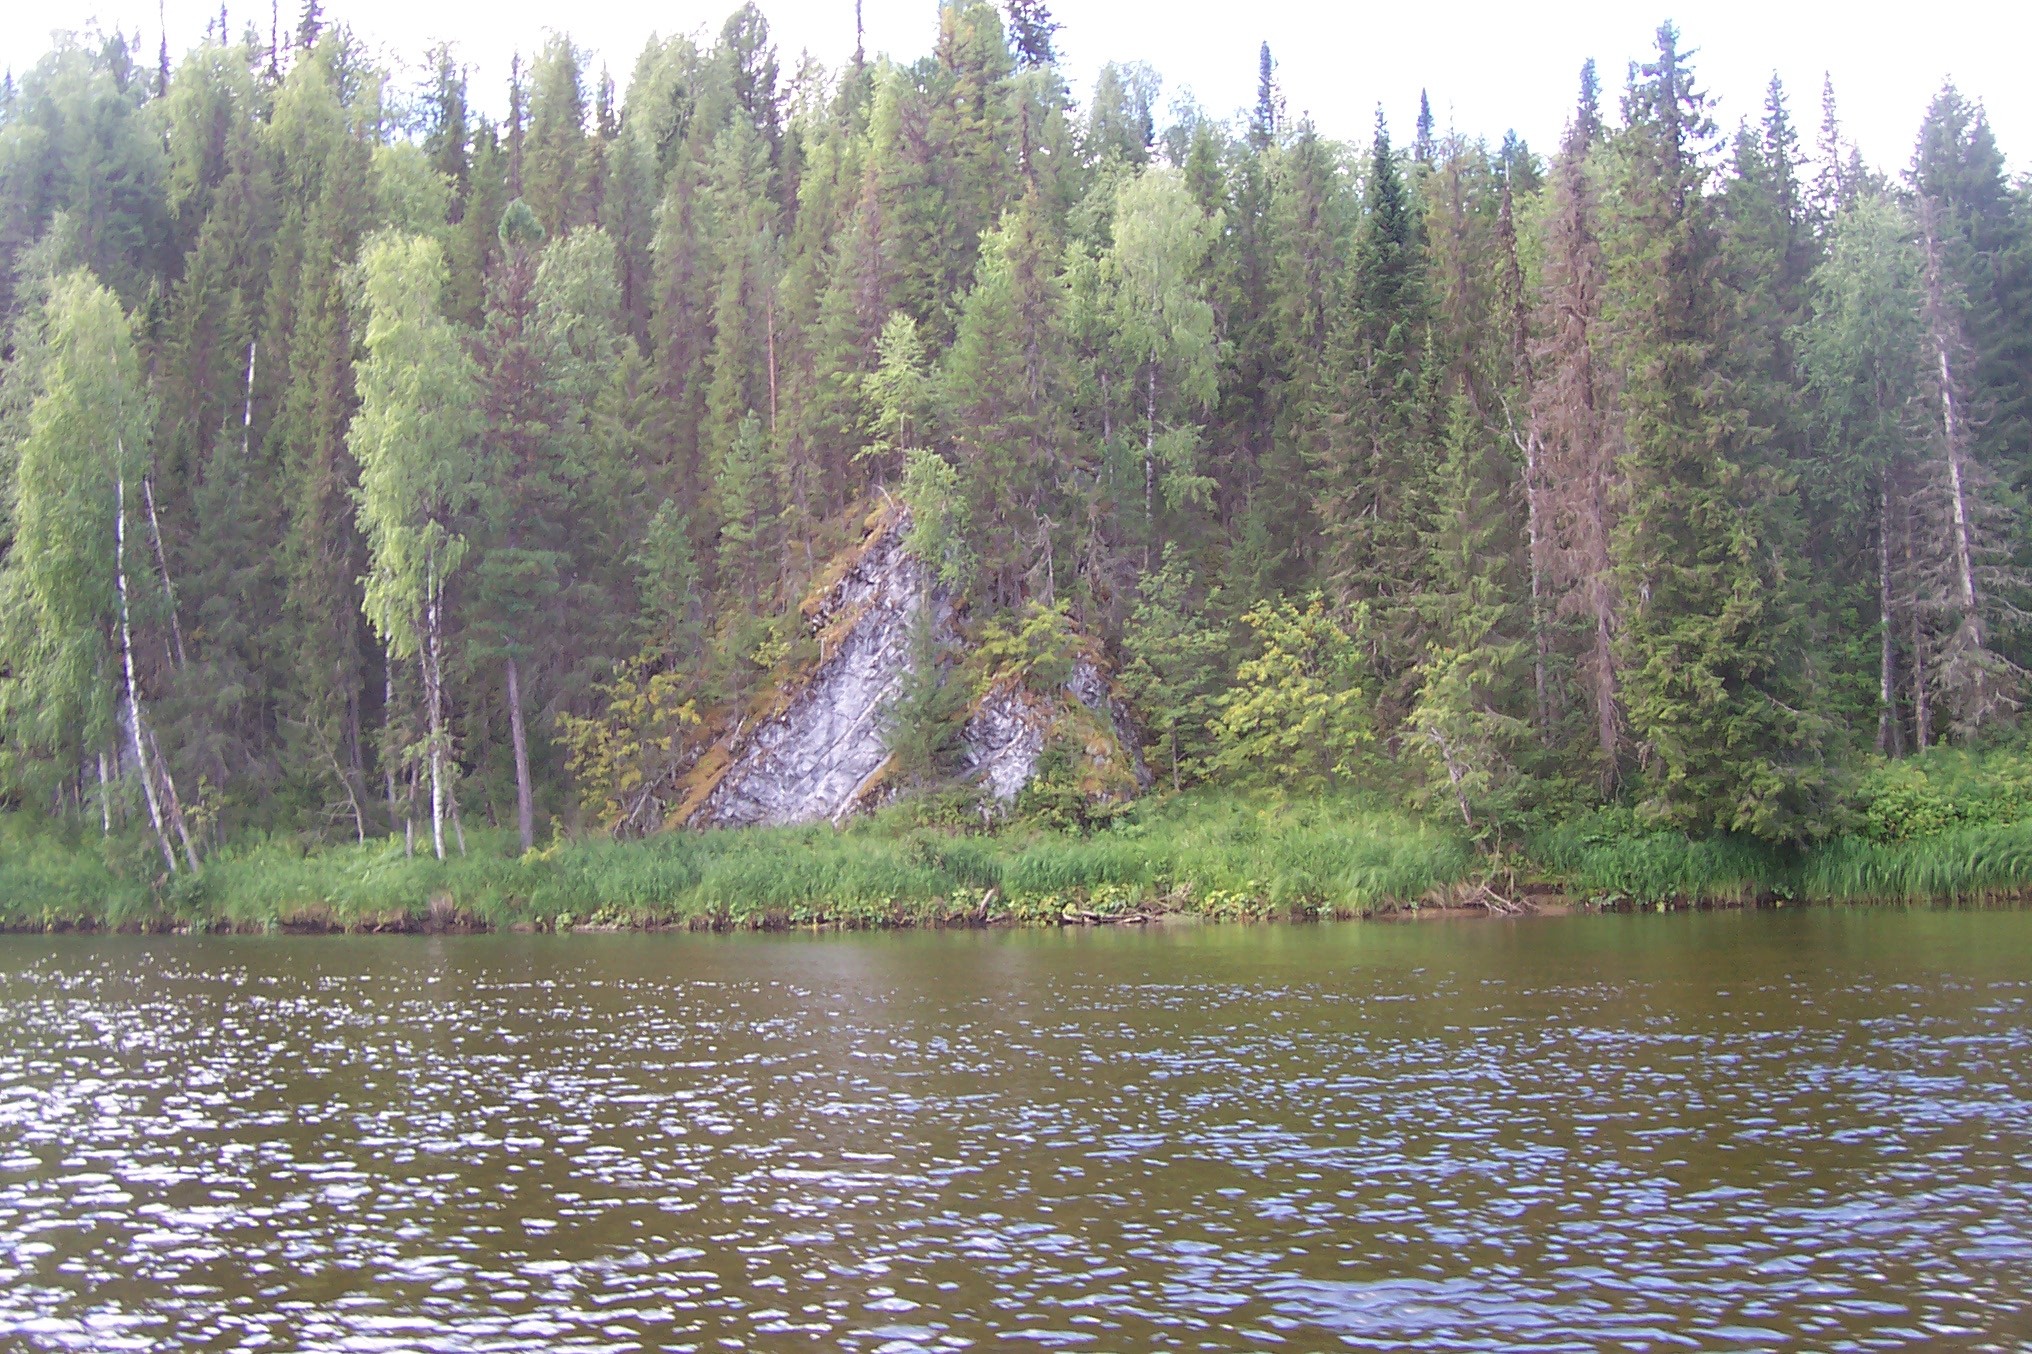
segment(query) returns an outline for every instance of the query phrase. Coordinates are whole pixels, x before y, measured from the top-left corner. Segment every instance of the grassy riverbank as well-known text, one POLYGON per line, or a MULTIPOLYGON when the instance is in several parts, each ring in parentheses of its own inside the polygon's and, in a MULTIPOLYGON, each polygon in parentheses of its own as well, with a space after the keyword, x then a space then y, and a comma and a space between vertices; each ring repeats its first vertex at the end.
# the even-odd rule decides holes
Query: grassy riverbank
POLYGON ((1644 830, 1628 810, 1599 812, 1525 839, 1521 847, 1493 860, 1447 829, 1362 797, 1286 800, 1205 793, 1143 802, 1108 826, 1080 834, 1018 825, 973 834, 920 825, 896 810, 842 830, 820 827, 667 833, 643 842, 562 842, 522 857, 504 832, 469 833, 469 854, 446 861, 406 856, 399 841, 307 849, 294 842, 247 843, 215 853, 200 875, 155 879, 141 845, 0 815, 0 928, 408 930, 431 927, 878 926, 1108 919, 1178 911, 1218 918, 1343 917, 1429 905, 1559 895, 1594 905, 1734 905, 1775 898, 1821 901, 1987 900, 2032 894, 2032 761, 2015 751, 1981 758, 1956 753, 1889 765, 1857 784, 1847 832, 1805 850, 1644 830))
POLYGON ((1437 895, 1476 871, 1476 855, 1466 843, 1407 817, 1340 800, 1280 803, 1190 798, 1151 807, 1102 831, 1080 834, 1014 828, 990 834, 958 834, 883 817, 842 830, 820 827, 663 834, 645 842, 565 842, 519 858, 505 833, 469 834, 469 854, 444 861, 406 857, 399 841, 304 851, 273 843, 220 852, 197 877, 181 877, 161 887, 125 880, 93 852, 94 841, 64 842, 46 833, 17 832, 0 857, 0 924, 22 930, 80 926, 383 929, 449 924, 496 927, 882 925, 986 921, 1036 922, 1160 909, 1220 916, 1353 915, 1437 895))

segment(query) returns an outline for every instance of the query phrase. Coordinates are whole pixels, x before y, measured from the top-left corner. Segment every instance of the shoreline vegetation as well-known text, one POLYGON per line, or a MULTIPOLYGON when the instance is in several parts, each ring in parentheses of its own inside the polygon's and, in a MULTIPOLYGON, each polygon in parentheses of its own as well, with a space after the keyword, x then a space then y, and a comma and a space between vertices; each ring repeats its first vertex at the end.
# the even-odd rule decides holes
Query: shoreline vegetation
POLYGON ((1444 86, 1364 128, 1316 127, 1261 46, 1254 105, 1223 116, 1136 61, 1069 84, 1047 0, 940 0, 916 54, 788 63, 760 7, 742 3, 714 34, 651 38, 625 74, 555 31, 493 91, 446 45, 395 63, 312 0, 294 31, 216 23, 185 53, 97 30, 67 35, 0 88, 0 929, 302 929, 872 926, 1404 914, 1421 909, 2032 897, 2032 199, 1974 96, 1947 85, 1921 110, 1907 165, 1865 163, 1824 88, 1811 138, 1778 81, 1731 127, 1670 21, 1617 88, 1586 60, 1556 145, 1441 127, 1444 86))
POLYGON ((2001 902, 2032 895, 2032 821, 2024 757, 1941 752, 1874 782, 1849 834, 1804 847, 1642 830, 1631 815, 1598 811, 1494 852, 1367 794, 1280 798, 1204 792, 1143 800, 1104 825, 1076 832, 1014 819, 990 830, 962 830, 906 804, 838 830, 827 825, 663 833, 644 841, 562 840, 522 854, 511 830, 473 830, 466 856, 406 855, 400 838, 310 849, 295 840, 248 843, 213 854, 201 874, 148 877, 141 841, 63 835, 56 825, 0 820, 0 931, 254 932, 326 933, 610 929, 752 930, 1123 924, 1179 917, 1232 921, 1345 919, 1477 912, 1501 915, 1580 907, 1629 910, 1801 903, 2001 902))

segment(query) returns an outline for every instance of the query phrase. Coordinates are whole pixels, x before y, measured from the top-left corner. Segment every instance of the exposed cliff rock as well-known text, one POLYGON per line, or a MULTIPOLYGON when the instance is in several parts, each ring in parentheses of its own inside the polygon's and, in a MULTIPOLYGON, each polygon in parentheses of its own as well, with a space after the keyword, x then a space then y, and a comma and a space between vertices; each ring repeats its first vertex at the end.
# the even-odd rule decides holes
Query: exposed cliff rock
POLYGON ((1151 779, 1133 731, 1115 703, 1099 666, 1088 656, 1077 660, 1061 694, 1046 698, 1015 681, 997 682, 978 702, 961 732, 962 756, 968 773, 997 801, 1007 806, 1034 780, 1047 747, 1056 742, 1072 744, 1081 763, 1075 770, 1082 789, 1093 799, 1126 798, 1149 786, 1151 779))
MULTIPOLYGON (((872 517, 864 542, 837 561, 802 609, 806 633, 818 642, 817 660, 725 733, 698 764, 690 791, 669 821, 697 827, 835 822, 881 804, 892 792, 883 776, 889 760, 885 734, 887 711, 913 667, 913 629, 924 606, 930 606, 936 635, 944 643, 958 642, 953 605, 904 546, 908 515, 892 507, 872 517)), ((1035 776, 1048 746, 1070 738, 1087 762, 1081 776, 1097 797, 1122 797, 1149 783, 1131 731, 1110 697, 1105 676, 1091 657, 1080 658, 1062 696, 1044 697, 1014 681, 995 682, 973 707, 961 732, 963 772, 996 801, 1008 805, 1035 776)))
POLYGON ((868 538, 824 581, 804 609, 805 628, 820 642, 817 664, 756 718, 738 722, 706 759, 704 781, 675 817, 698 827, 839 821, 860 807, 889 757, 884 736, 884 713, 911 667, 911 632, 916 616, 929 599, 941 629, 950 628, 950 603, 932 594, 925 569, 903 549, 904 514, 893 509, 874 519, 868 538))

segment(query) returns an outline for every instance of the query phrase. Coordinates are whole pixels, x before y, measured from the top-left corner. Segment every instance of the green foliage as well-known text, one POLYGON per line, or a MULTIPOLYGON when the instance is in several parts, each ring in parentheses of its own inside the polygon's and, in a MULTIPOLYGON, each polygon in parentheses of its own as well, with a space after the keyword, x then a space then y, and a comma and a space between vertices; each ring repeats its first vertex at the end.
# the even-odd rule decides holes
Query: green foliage
POLYGON ((700 721, 696 701, 687 695, 688 674, 659 668, 660 654, 642 654, 625 666, 615 679, 596 690, 605 707, 597 718, 580 718, 567 713, 559 716, 559 729, 583 803, 604 829, 615 835, 637 835, 662 826, 656 808, 684 767, 687 735, 700 721))
POLYGON ((1335 620, 1317 593, 1301 605, 1285 599, 1261 602, 1242 615, 1241 622, 1253 632, 1258 651, 1239 665, 1233 686, 1220 698, 1213 728, 1217 744, 1216 767, 1245 782, 1305 790, 1333 784, 1352 776, 1363 752, 1374 740, 1370 704, 1364 688, 1365 670, 1358 639, 1367 615, 1358 609, 1348 629, 1335 620))
POLYGON ((445 277, 439 247, 421 237, 394 235, 377 240, 362 259, 369 320, 359 378, 362 405, 348 436, 348 446, 361 469, 357 511, 372 561, 363 602, 366 616, 394 654, 406 658, 418 653, 427 616, 466 554, 467 540, 453 529, 453 516, 471 503, 479 491, 474 453, 479 433, 477 374, 452 325, 437 311, 445 277))
MULTIPOLYGON (((1337 916, 1416 905, 1471 878, 1477 862, 1463 841, 1354 799, 1266 800, 1189 796, 1120 812, 1080 833, 1019 826, 991 835, 955 835, 949 826, 912 823, 917 810, 892 809, 845 832, 826 826, 659 834, 643 842, 562 841, 523 856, 512 833, 474 830, 467 857, 406 857, 399 841, 305 851, 293 842, 243 843, 212 858, 202 876, 185 876, 164 893, 119 881, 94 854, 31 829, 0 854, 0 884, 17 885, 0 894, 0 928, 95 925, 378 930, 456 923, 565 929, 581 925, 769 926, 827 924, 857 926, 989 921, 1048 922, 1147 910, 1228 918, 1337 916)), ((948 808, 967 814, 965 801, 950 796, 948 808)))
POLYGON ((1852 794, 1861 818, 1861 838, 1872 843, 1899 843, 1937 837, 1971 827, 2001 827, 2032 819, 2032 755, 2020 747, 2007 747, 1980 754, 1960 749, 1939 749, 1910 760, 1878 762, 1861 776, 1852 794))
POLYGON ((1158 539, 1154 491, 1161 491, 1166 509, 1175 512, 1190 505, 1210 507, 1214 483, 1198 466, 1200 422, 1215 399, 1222 352, 1214 310, 1206 298, 1206 261, 1223 224, 1219 213, 1205 214, 1177 173, 1155 170, 1122 180, 1114 204, 1113 247, 1101 262, 1104 313, 1112 335, 1127 414, 1143 428, 1145 539, 1158 539))
POLYGON ((377 213, 390 229, 441 241, 448 231, 449 190, 421 148, 408 142, 374 148, 372 167, 377 213))
POLYGON ((1083 645, 1074 625, 1069 602, 1061 601, 1047 606, 1032 600, 1014 618, 995 618, 984 625, 970 660, 984 687, 1012 679, 1039 695, 1057 696, 1071 679, 1083 645))
POLYGON ((1697 839, 1678 832, 1654 829, 1630 810, 1611 810, 1581 817, 1530 841, 1529 856, 1567 889, 1583 899, 1605 903, 1750 902, 1769 893, 1788 894, 1797 888, 1797 859, 1791 852, 1739 835, 1697 839))
POLYGON ((1659 54, 1631 92, 1632 122, 1617 140, 1617 213, 1605 242, 1612 314, 1625 367, 1628 449, 1619 462, 1629 502, 1613 533, 1612 553, 1619 590, 1628 601, 1618 645, 1629 723, 1648 765, 1646 808, 1662 824, 1700 832, 1742 831, 1781 841, 1821 830, 1814 807, 1820 770, 1810 754, 1819 722, 1804 709, 1787 645, 1797 642, 1797 614, 1788 576, 1776 564, 1790 506, 1764 438, 1744 407, 1719 399, 1737 337, 1701 149, 1714 130, 1669 24, 1659 31, 1659 54))
MULTIPOLYGON (((0 89, 0 774, 9 801, 99 831, 98 750, 116 741, 110 496, 127 489, 135 687, 191 817, 217 837, 405 835, 426 751, 440 802, 481 824, 515 780, 518 824, 572 803, 642 827, 670 806, 682 761, 815 661, 801 600, 844 572, 871 508, 908 513, 907 543, 975 652, 942 654, 912 678, 909 765, 931 823, 971 823, 980 805, 943 786, 955 699, 1011 678, 1055 701, 1045 769, 1025 812, 1111 839, 1128 793, 1112 729, 1056 700, 1077 659, 1112 677, 1171 787, 1368 784, 1504 861, 1522 830, 1603 808, 1643 815, 1617 850, 1658 861, 1860 830, 1874 880, 2008 878, 2003 837, 1937 869, 1901 852, 2011 827, 2013 795, 1866 757, 1994 737, 2032 660, 2021 508, 2032 474, 2032 205, 1976 99, 1942 91, 1897 194, 1829 129, 1809 173, 1780 87, 1726 143, 1673 29, 1606 115, 1592 69, 1551 172, 1518 140, 1322 127, 1289 115, 1266 50, 1254 112, 1233 122, 1164 99, 1149 66, 1106 64, 1088 91, 1067 86, 1042 3, 936 5, 922 57, 783 69, 764 14, 745 4, 715 31, 651 42, 619 91, 564 32, 544 37, 499 120, 480 114, 452 52, 427 52, 417 98, 357 39, 310 16, 282 69, 220 28, 159 79, 122 36, 70 36, 0 89)), ((1736 876, 1638 864, 1623 874, 1699 893, 1736 876)), ((139 806, 116 785, 107 840, 131 849, 139 806)), ((427 877, 377 862, 359 900, 427 877)), ((885 868, 859 859, 837 877, 872 889, 885 868)))
POLYGON ((904 540, 911 553, 928 565, 937 584, 952 593, 963 593, 972 581, 977 561, 968 543, 972 515, 961 491, 958 472, 949 461, 935 452, 921 448, 907 448, 900 494, 910 511, 910 524, 904 540))
POLYGON ((652 646, 674 659, 691 655, 703 626, 701 580, 692 545, 690 523, 673 500, 666 499, 653 516, 633 559, 639 578, 642 624, 652 646))
POLYGON ((868 423, 872 438, 859 457, 899 455, 924 444, 925 425, 930 411, 931 389, 925 349, 915 319, 900 311, 890 314, 876 340, 877 367, 862 380, 863 396, 869 408, 868 423))
MULTIPOLYGON (((36 388, 14 460, 13 540, 0 577, 0 652, 7 654, 0 682, 0 716, 13 736, 0 745, 0 755, 77 758, 108 747, 114 727, 117 598, 115 568, 116 482, 124 479, 130 495, 138 492, 150 418, 132 330, 113 293, 82 272, 55 281, 41 314, 36 388)), ((18 764, 4 768, 10 781, 28 769, 18 764)))
POLYGON ((774 467, 762 421, 752 411, 744 416, 714 471, 715 504, 720 527, 717 564, 719 575, 752 600, 758 595, 763 569, 762 555, 768 544, 777 500, 774 467))
POLYGON ((1087 758, 1086 743, 1076 722, 1053 729, 1041 751, 1033 777, 1018 794, 1014 808, 1017 820, 1061 832, 1086 832, 1122 818, 1132 810, 1129 801, 1095 794, 1087 758))
POLYGON ((1228 653, 1233 641, 1230 627, 1217 621, 1224 601, 1217 586, 1198 599, 1196 581, 1175 542, 1166 546, 1163 567, 1147 577, 1122 639, 1126 661, 1121 674, 1122 688, 1148 730, 1158 735, 1174 790, 1201 779, 1210 770, 1214 752, 1212 729, 1220 698, 1228 678, 1228 653))
POLYGON ((910 664, 900 677, 898 691, 884 709, 885 740, 891 756, 889 776, 901 787, 921 787, 940 783, 953 769, 958 749, 958 738, 967 705, 967 693, 940 641, 934 604, 926 601, 912 618, 910 664))
POLYGON ((1503 524, 1503 505, 1509 486, 1506 463, 1496 454, 1493 439, 1473 421, 1464 395, 1451 400, 1444 459, 1435 480, 1437 504, 1432 527, 1434 592, 1422 601, 1425 623, 1432 636, 1418 674, 1418 691, 1405 722, 1407 744, 1427 774, 1421 801, 1450 803, 1467 831, 1482 840, 1494 836, 1514 817, 1520 792, 1521 762, 1531 734, 1530 724, 1515 711, 1524 707, 1522 672, 1530 642, 1516 597, 1517 581, 1503 524))

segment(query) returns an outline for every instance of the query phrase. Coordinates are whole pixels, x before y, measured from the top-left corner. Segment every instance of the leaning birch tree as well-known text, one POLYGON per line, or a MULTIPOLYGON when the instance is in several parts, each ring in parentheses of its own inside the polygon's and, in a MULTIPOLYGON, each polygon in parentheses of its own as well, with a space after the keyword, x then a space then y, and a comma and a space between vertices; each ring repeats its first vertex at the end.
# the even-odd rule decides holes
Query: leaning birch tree
MULTIPOLYGON (((44 308, 38 384, 24 437, 15 450, 14 536, 0 593, 0 713, 15 745, 59 769, 97 764, 102 822, 111 830, 108 776, 131 757, 149 810, 150 826, 169 873, 179 868, 170 833, 183 829, 180 807, 147 721, 128 574, 129 486, 141 483, 151 415, 131 324, 112 291, 81 270, 54 281, 44 308)), ((195 869, 196 855, 184 832, 187 862, 195 869)))

